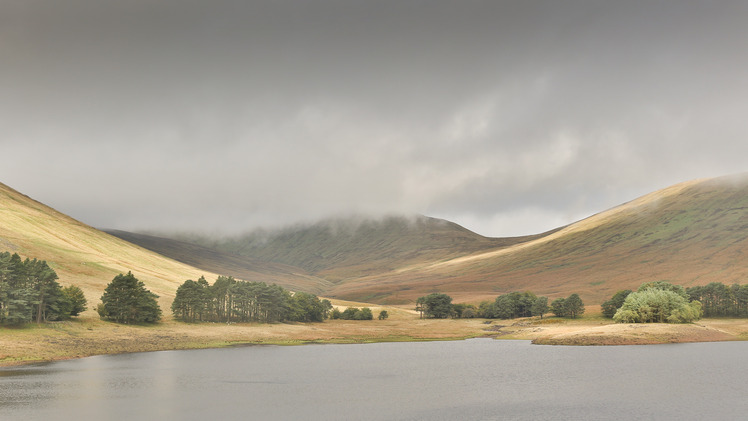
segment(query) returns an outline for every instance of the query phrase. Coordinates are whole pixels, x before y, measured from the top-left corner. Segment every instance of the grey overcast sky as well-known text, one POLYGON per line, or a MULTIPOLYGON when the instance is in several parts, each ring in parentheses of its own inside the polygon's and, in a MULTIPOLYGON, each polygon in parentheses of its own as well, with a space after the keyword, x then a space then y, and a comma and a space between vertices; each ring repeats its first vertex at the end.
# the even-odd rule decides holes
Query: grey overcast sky
POLYGON ((679 181, 745 172, 748 167, 748 1, 649 0, 645 1, 295 0, 257 1, 119 0, 0 0, 0 182, 93 226, 134 230, 192 230, 229 233, 347 214, 417 213, 448 219, 489 237, 538 233, 574 221, 679 181))

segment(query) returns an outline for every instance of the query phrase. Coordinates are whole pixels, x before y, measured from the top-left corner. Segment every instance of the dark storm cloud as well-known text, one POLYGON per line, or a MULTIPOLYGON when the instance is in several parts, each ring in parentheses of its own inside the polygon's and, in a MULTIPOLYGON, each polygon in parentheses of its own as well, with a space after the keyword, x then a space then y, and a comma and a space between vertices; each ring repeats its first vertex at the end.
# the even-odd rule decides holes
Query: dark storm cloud
POLYGON ((129 229, 204 229, 237 230, 349 212, 417 212, 451 219, 486 235, 510 235, 536 232, 564 224, 681 180, 745 171, 748 72, 747 6, 743 2, 429 1, 54 1, 0 1, 0 181, 93 225, 129 229))

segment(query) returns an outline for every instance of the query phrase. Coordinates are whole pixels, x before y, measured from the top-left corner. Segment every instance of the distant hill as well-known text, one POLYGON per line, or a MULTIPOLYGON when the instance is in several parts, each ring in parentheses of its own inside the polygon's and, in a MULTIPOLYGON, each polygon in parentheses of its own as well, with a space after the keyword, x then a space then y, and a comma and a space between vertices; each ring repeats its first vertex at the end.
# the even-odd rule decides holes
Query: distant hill
POLYGON ((739 176, 682 183, 653 193, 568 226, 549 235, 509 247, 440 262, 430 262, 396 271, 349 280, 334 287, 328 294, 335 296, 385 302, 404 302, 430 291, 441 291, 453 294, 457 299, 474 300, 516 290, 528 290, 553 297, 565 296, 576 291, 589 303, 600 303, 620 289, 636 289, 643 281, 668 280, 686 286, 701 285, 714 281, 727 283, 748 283, 748 182, 739 176))
POLYGON ((83 288, 91 302, 97 302, 106 284, 118 273, 130 270, 162 298, 162 305, 168 306, 177 286, 186 279, 194 279, 204 274, 211 282, 218 272, 242 279, 274 282, 291 289, 308 291, 329 297, 384 304, 410 303, 420 296, 437 291, 447 293, 462 302, 476 302, 508 292, 529 290, 555 299, 577 291, 588 304, 599 304, 620 289, 634 289, 645 281, 666 280, 686 286, 706 284, 713 281, 727 283, 748 283, 748 177, 730 177, 688 182, 665 188, 565 227, 535 236, 500 239, 483 237, 453 223, 428 217, 340 218, 273 231, 261 231, 235 238, 213 239, 183 236, 181 242, 153 236, 120 232, 113 233, 143 248, 89 227, 0 184, 0 251, 6 250, 48 261, 60 276, 63 284, 75 283, 83 288))
POLYGON ((257 231, 243 236, 218 240, 195 237, 180 237, 187 241, 196 242, 215 250, 268 262, 275 262, 302 268, 315 275, 336 283, 346 279, 379 274, 426 262, 436 262, 521 243, 542 237, 542 235, 511 238, 489 238, 481 236, 449 221, 421 216, 388 216, 379 218, 354 217, 330 219, 307 225, 297 225, 274 231, 257 231))
POLYGON ((305 269, 272 262, 267 262, 220 251, 191 243, 145 234, 133 233, 117 230, 103 230, 109 234, 157 253, 197 268, 249 281, 260 281, 270 283, 275 283, 288 289, 318 294, 330 288, 332 283, 324 279, 310 275, 305 269))

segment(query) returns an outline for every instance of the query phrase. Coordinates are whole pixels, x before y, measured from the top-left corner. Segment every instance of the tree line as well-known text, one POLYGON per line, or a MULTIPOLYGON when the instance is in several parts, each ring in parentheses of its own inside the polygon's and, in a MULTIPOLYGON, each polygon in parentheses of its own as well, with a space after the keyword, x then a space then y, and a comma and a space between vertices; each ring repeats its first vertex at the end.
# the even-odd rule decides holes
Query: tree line
POLYGON ((28 323, 34 321, 38 323, 50 321, 65 320, 77 315, 86 310, 87 302, 81 289, 72 285, 64 288, 57 282, 58 276, 54 270, 44 261, 27 258, 23 261, 17 253, 1 252, 0 257, 0 324, 13 325, 28 323))
POLYGON ((222 322, 280 322, 285 321, 320 322, 329 317, 332 306, 329 300, 321 300, 315 295, 302 292, 293 293, 277 285, 258 282, 237 281, 233 277, 219 276, 212 286, 202 276, 198 281, 188 280, 178 287, 171 309, 176 318, 189 322, 203 321, 222 322))
POLYGON ((512 292, 498 296, 494 301, 483 301, 477 308, 470 304, 453 304, 451 296, 441 293, 432 293, 417 299, 415 310, 419 312, 421 318, 470 318, 477 317, 491 319, 510 319, 524 317, 538 316, 542 318, 544 314, 551 312, 558 317, 565 317, 576 318, 584 313, 584 304, 578 294, 574 293, 566 298, 558 298, 548 305, 549 297, 537 296, 531 292, 512 292))

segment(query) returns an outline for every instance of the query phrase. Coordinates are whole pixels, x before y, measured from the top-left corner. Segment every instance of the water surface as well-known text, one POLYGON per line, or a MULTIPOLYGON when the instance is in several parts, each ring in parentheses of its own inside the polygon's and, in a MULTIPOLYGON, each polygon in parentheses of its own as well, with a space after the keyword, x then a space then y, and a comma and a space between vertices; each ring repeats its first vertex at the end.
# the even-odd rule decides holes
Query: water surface
POLYGON ((261 346, 205 350, 156 352, 103 356, 0 370, 0 420, 212 420, 229 419, 326 420, 387 420, 598 419, 742 419, 748 411, 748 342, 731 342, 640 346, 594 347, 537 346, 525 341, 474 339, 468 341, 347 345, 261 346))

